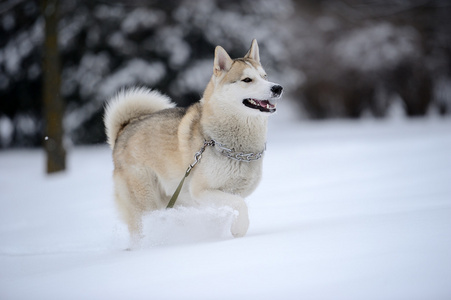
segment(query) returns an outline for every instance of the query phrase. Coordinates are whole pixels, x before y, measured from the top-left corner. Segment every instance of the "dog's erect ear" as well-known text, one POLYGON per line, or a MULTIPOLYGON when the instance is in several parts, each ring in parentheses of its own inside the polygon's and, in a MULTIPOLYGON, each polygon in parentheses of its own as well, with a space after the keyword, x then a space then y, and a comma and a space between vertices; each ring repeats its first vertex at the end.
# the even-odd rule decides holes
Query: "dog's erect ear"
POLYGON ((258 62, 260 62, 259 49, 258 44, 256 39, 253 39, 251 46, 249 50, 245 56, 244 58, 249 58, 254 60, 258 62))
POLYGON ((228 54, 225 50, 225 49, 220 46, 217 46, 215 50, 214 67, 214 75, 218 76, 224 71, 229 71, 232 65, 232 60, 228 54))

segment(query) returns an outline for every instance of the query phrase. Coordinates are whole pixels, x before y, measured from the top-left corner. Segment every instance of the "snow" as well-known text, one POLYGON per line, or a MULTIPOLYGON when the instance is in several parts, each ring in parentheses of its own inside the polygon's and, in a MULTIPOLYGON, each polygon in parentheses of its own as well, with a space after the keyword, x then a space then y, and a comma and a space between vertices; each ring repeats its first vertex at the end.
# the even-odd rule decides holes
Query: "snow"
POLYGON ((128 85, 132 85, 137 82, 148 86, 154 86, 157 82, 163 78, 166 73, 166 68, 164 64, 160 62, 149 63, 142 59, 135 58, 128 61, 126 65, 114 74, 108 77, 100 84, 99 91, 99 95, 102 100, 110 97, 122 87, 128 85))
MULTIPOLYGON (((168 64, 170 68, 175 69, 180 69, 183 65, 187 63, 189 59, 192 59, 192 51, 190 46, 184 39, 185 31, 181 28, 175 26, 171 27, 160 29, 157 34, 156 41, 154 42, 156 51, 163 56, 168 56, 168 64)), ((210 59, 211 64, 212 63, 212 59, 210 59)), ((202 87, 201 90, 206 87, 202 87)))
POLYGON ((439 105, 443 105, 445 107, 450 107, 451 105, 451 78, 447 77, 442 77, 438 79, 437 79, 434 86, 434 90, 435 98, 437 102, 439 105))
POLYGON ((417 45, 419 38, 415 29, 408 27, 396 27, 388 23, 377 23, 365 28, 356 29, 340 38, 334 47, 334 54, 337 60, 343 64, 349 66, 358 70, 367 71, 377 70, 381 68, 394 65, 407 58, 418 58, 419 56, 417 45))
POLYGON ((11 41, 3 46, 0 50, 0 65, 5 66, 1 73, 6 73, 10 77, 19 76, 20 71, 22 67, 21 63, 34 49, 35 45, 43 40, 43 21, 36 21, 31 27, 30 31, 24 31, 19 33, 9 40, 11 41))
MULTIPOLYGON (((63 82, 62 91, 64 96, 71 95, 79 84, 80 92, 84 99, 87 99, 97 96, 99 85, 105 84, 106 78, 108 78, 110 59, 109 55, 105 52, 102 52, 95 54, 91 52, 86 52, 82 57, 78 66, 65 69, 63 75, 63 82)), ((144 65, 140 67, 147 67, 144 65)))
POLYGON ((121 24, 121 28, 124 33, 130 34, 136 32, 140 28, 146 28, 150 29, 165 21, 165 15, 162 11, 156 10, 152 10, 140 7, 140 8, 135 9, 127 15, 121 24))
POLYGON ((2 116, 0 116, 0 145, 5 147, 9 145, 12 140, 12 138, 14 130, 13 124, 9 118, 2 116))
POLYGON ((174 93, 179 94, 188 92, 196 92, 200 91, 205 88, 205 82, 209 82, 212 75, 213 63, 212 59, 206 59, 204 60, 199 60, 192 64, 192 66, 178 75, 171 89, 174 93))
POLYGON ((126 229, 118 219, 113 203, 111 154, 106 145, 73 148, 69 151, 68 172, 51 176, 44 175, 44 153, 39 150, 11 150, 0 152, 0 299, 451 299, 451 154, 451 120, 432 117, 417 120, 300 122, 296 123, 281 120, 282 114, 271 119, 262 183, 248 199, 251 223, 248 235, 234 240, 228 231, 233 212, 225 208, 221 210, 184 208, 155 212, 145 217, 145 238, 137 249, 126 251, 128 240, 126 229))

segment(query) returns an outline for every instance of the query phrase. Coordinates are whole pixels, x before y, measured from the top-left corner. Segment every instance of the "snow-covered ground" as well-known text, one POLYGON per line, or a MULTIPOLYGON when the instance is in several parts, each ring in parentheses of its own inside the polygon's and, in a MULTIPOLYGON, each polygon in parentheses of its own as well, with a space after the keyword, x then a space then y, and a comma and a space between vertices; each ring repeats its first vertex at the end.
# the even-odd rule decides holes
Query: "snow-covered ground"
POLYGON ((270 127, 262 184, 248 200, 251 224, 248 235, 235 240, 228 232, 231 214, 227 209, 216 211, 209 209, 177 209, 153 213, 145 218, 146 235, 140 248, 127 252, 127 231, 119 221, 113 204, 111 175, 112 167, 110 150, 105 146, 73 148, 69 152, 67 173, 47 177, 43 173, 45 163, 43 151, 35 150, 12 150, 0 152, 0 299, 426 299, 451 299, 451 120, 431 118, 405 121, 345 121, 282 123, 270 127))

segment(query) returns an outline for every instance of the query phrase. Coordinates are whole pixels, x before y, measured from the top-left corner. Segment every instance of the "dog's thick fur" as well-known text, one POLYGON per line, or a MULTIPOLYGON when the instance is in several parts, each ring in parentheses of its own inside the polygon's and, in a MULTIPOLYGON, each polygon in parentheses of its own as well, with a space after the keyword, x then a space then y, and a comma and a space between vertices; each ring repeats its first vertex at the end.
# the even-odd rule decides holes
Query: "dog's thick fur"
MULTIPOLYGON (((193 163, 195 153, 199 151, 205 140, 214 140, 228 147, 247 153, 259 153, 265 149, 268 116, 275 111, 275 102, 282 94, 282 86, 266 81, 266 74, 260 63, 258 43, 254 40, 250 49, 244 58, 232 60, 224 49, 218 45, 215 51, 213 74, 201 100, 187 108, 176 108, 169 98, 157 92, 142 88, 122 91, 107 104, 105 116, 105 123, 108 142, 113 150, 114 169, 115 199, 123 218, 127 224, 132 237, 141 237, 141 218, 145 212, 165 208, 189 165, 193 163)), ((236 237, 245 235, 249 227, 248 210, 244 198, 255 190, 260 180, 262 171, 262 159, 248 162, 232 160, 213 147, 207 147, 200 162, 187 178, 176 204, 185 206, 208 205, 232 207, 237 213, 230 232, 236 237)))

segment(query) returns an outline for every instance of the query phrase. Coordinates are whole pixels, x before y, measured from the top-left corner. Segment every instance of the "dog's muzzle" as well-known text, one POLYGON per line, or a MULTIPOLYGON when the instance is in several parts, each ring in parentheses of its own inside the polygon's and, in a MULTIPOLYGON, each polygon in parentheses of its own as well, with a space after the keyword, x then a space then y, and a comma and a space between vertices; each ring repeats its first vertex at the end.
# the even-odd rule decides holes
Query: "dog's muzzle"
POLYGON ((283 87, 279 85, 273 85, 271 88, 271 98, 266 100, 267 99, 263 100, 252 98, 247 98, 243 100, 243 104, 248 107, 253 109, 257 109, 261 111, 261 112, 274 113, 276 110, 276 105, 277 101, 281 96, 283 91, 283 87))

